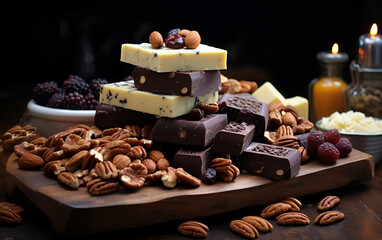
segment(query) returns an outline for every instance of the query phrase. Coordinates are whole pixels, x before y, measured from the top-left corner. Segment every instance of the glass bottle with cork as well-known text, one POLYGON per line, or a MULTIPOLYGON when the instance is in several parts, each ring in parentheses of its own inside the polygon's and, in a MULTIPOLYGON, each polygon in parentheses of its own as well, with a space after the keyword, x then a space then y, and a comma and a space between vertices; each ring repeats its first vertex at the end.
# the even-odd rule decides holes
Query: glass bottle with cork
POLYGON ((346 92, 348 86, 343 77, 343 68, 348 60, 349 58, 347 54, 339 52, 339 48, 337 43, 335 43, 332 48, 332 52, 320 52, 316 56, 320 66, 320 73, 318 78, 312 80, 308 86, 310 121, 315 122, 319 120, 323 117, 327 117, 336 112, 343 112, 347 110, 346 92))

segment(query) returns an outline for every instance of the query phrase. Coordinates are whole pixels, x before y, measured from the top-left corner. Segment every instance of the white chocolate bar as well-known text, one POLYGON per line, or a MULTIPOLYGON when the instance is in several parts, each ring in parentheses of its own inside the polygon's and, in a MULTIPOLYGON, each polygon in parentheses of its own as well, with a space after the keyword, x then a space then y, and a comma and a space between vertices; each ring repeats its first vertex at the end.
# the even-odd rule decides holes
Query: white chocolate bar
POLYGON ((150 43, 143 43, 139 44, 123 44, 121 51, 121 61, 137 66, 150 69, 150 70, 158 72, 194 71, 205 70, 213 70, 226 69, 227 51, 225 50, 201 44, 195 49, 189 49, 185 48, 177 49, 170 49, 164 46, 158 49, 153 48, 150 43))
POLYGON ((100 103, 102 103, 124 108, 141 112, 152 114, 161 117, 167 117, 174 118, 188 113, 195 107, 198 102, 204 102, 208 104, 217 102, 218 98, 218 92, 214 92, 200 96, 193 97, 187 96, 165 95, 157 94, 145 91, 137 90, 133 82, 121 81, 123 82, 112 83, 106 84, 101 87, 100 98, 100 103))

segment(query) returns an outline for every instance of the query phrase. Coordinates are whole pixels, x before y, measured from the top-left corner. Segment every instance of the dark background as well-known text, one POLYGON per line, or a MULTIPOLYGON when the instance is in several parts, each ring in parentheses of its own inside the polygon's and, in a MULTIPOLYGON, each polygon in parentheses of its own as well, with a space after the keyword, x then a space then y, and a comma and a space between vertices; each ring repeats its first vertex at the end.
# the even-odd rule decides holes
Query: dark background
MULTIPOLYGON (((154 2, 140 1, 46 1, 36 0, 27 2, 11 1, 1 1, 1 74, 0 103, 1 121, 14 125, 9 116, 19 117, 26 108, 26 104, 31 97, 31 89, 37 82, 52 81, 62 82, 71 74, 78 75, 88 80, 98 77, 105 78, 110 81, 118 81, 131 74, 133 66, 119 61, 121 44, 148 42, 148 35, 155 30, 161 32, 164 37, 171 28, 185 28, 199 31, 203 43, 228 50, 228 69, 221 73, 233 78, 257 81, 259 85, 265 81, 270 81, 287 97, 298 95, 306 97, 308 83, 319 74, 315 55, 321 51, 329 51, 336 41, 340 47, 340 51, 348 53, 351 60, 356 58, 358 36, 368 32, 375 21, 382 32, 382 0, 350 1, 221 1, 217 2, 197 1, 158 1, 154 2)), ((350 83, 348 62, 345 71, 346 80, 350 83)))

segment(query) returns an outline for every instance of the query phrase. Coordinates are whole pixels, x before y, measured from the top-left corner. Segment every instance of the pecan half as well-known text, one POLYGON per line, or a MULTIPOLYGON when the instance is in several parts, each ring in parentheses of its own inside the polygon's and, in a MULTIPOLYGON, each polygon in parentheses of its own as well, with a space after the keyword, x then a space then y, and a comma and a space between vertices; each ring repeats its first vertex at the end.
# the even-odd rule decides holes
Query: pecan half
POLYGON ((269 111, 268 120, 270 124, 271 125, 275 127, 277 127, 281 125, 282 125, 283 122, 281 112, 278 110, 274 110, 270 112, 269 111))
POLYGON ((308 120, 301 117, 298 117, 297 120, 297 126, 294 126, 293 129, 295 134, 302 134, 311 130, 314 126, 314 124, 308 120))
POLYGON ((236 233, 248 238, 252 238, 253 239, 259 236, 259 233, 256 228, 247 222, 243 220, 234 220, 230 222, 230 229, 236 233))
POLYGON ((336 196, 327 196, 319 202, 317 207, 319 211, 326 211, 332 208, 336 205, 340 203, 340 198, 336 196))
POLYGON ((164 158, 164 154, 161 151, 157 150, 150 150, 148 153, 147 158, 154 160, 152 161, 158 162, 159 159, 164 158))
POLYGON ((260 216, 264 218, 270 218, 276 216, 280 214, 288 211, 292 208, 290 204, 279 202, 277 203, 275 203, 268 206, 261 211, 260 216))
POLYGON ((29 143, 25 141, 21 143, 14 146, 14 151, 17 157, 21 157, 22 155, 26 153, 30 153, 31 151, 35 149, 34 145, 29 143))
POLYGON ((119 171, 119 178, 123 184, 125 186, 131 189, 136 189, 141 187, 144 185, 147 174, 147 170, 146 166, 140 163, 132 163, 127 167, 119 171))
POLYGON ((141 130, 141 137, 144 139, 151 139, 151 135, 153 127, 153 124, 146 124, 141 130))
POLYGON ((22 207, 14 203, 8 202, 0 202, 0 209, 6 208, 9 209, 14 212, 18 214, 20 214, 25 210, 22 207))
POLYGON ((157 166, 158 170, 167 170, 170 165, 169 161, 165 158, 164 157, 160 159, 157 162, 157 166))
POLYGON ((58 175, 62 172, 66 171, 66 169, 59 160, 54 160, 56 161, 51 161, 45 164, 42 170, 44 171, 44 173, 52 175, 58 175))
POLYGON ((314 221, 314 223, 321 225, 325 225, 332 224, 339 221, 343 220, 345 218, 345 214, 339 211, 327 211, 329 212, 324 212, 319 215, 314 221))
POLYGON ((197 238, 206 238, 209 230, 208 226, 200 222, 194 221, 188 221, 183 223, 178 226, 178 232, 183 235, 186 236, 191 236, 197 238))
POLYGON ((199 102, 198 107, 203 110, 206 114, 213 114, 218 112, 219 111, 219 107, 217 103, 209 104, 203 102, 199 102))
POLYGON ((143 147, 139 145, 135 146, 133 146, 127 154, 130 158, 137 159, 145 159, 147 157, 147 153, 144 147, 143 147))
POLYGON ((288 197, 288 198, 281 201, 281 202, 289 204, 292 208, 288 211, 300 211, 300 207, 302 206, 301 202, 297 199, 296 198, 288 197))
POLYGON ((46 162, 48 162, 61 159, 65 156, 63 150, 60 150, 55 147, 49 147, 44 153, 42 157, 45 161, 46 162))
POLYGON ((228 166, 229 166, 233 163, 232 162, 230 159, 224 158, 216 158, 212 160, 211 159, 211 163, 210 167, 213 168, 228 166))
POLYGON ((166 171, 159 170, 151 174, 148 174, 146 178, 146 181, 150 183, 157 183, 161 182, 162 174, 162 173, 166 171))
POLYGON ((112 179, 117 177, 118 175, 118 171, 114 164, 110 161, 102 161, 104 162, 100 162, 95 165, 95 172, 97 175, 99 177, 103 179, 112 179))
POLYGON ((152 160, 147 158, 146 160, 145 158, 142 162, 142 164, 143 164, 147 167, 148 173, 149 174, 150 174, 155 172, 157 168, 157 164, 152 160))
POLYGON ((298 149, 300 146, 298 142, 298 138, 296 136, 286 135, 287 136, 283 136, 276 139, 277 140, 273 142, 273 145, 286 147, 298 149))
POLYGON ((131 147, 130 144, 127 143, 121 140, 115 140, 105 145, 105 152, 103 155, 104 160, 107 161, 112 161, 113 157, 119 154, 126 154, 130 151, 131 147))
POLYGON ((124 168, 129 166, 131 162, 130 156, 129 158, 127 155, 119 154, 117 155, 113 158, 112 162, 116 167, 118 170, 122 170, 124 168))
POLYGON ((61 172, 58 176, 58 180, 62 183, 72 188, 76 189, 80 187, 79 179, 76 176, 69 172, 61 172))
POLYGON ((96 163, 104 161, 104 159, 103 154, 105 153, 105 149, 102 147, 96 147, 98 148, 91 149, 87 154, 82 161, 81 166, 81 168, 82 170, 87 169, 92 169, 95 165, 96 163))
POLYGON ((289 136, 294 136, 294 134, 293 130, 290 126, 284 125, 282 125, 277 129, 276 134, 276 139, 278 139, 282 137, 289 136))
POLYGON ((35 169, 43 167, 45 165, 45 161, 39 156, 32 154, 28 153, 24 153, 18 160, 18 164, 20 168, 27 169, 35 169))
POLYGON ((231 182, 236 179, 236 177, 240 174, 240 170, 234 165, 232 164, 229 165, 217 167, 214 167, 217 173, 217 176, 221 179, 226 182, 231 182))
POLYGON ((175 172, 176 175, 179 181, 192 186, 195 187, 199 187, 201 184, 201 180, 192 175, 188 173, 182 168, 177 168, 175 172))
POLYGON ((264 232, 268 232, 272 230, 273 230, 273 228, 272 224, 265 219, 258 216, 246 216, 241 219, 247 222, 253 226, 259 231, 264 232))
POLYGON ((130 133, 131 137, 140 137, 141 135, 141 128, 137 125, 127 125, 126 124, 125 129, 130 133))
POLYGON ((13 150, 14 146, 21 143, 25 141, 29 142, 39 137, 39 133, 37 128, 33 126, 29 125, 22 127, 19 125, 17 125, 6 131, 2 137, 3 142, 2 146, 5 151, 8 151, 13 150))
POLYGON ((88 140, 84 139, 81 138, 81 136, 74 134, 69 134, 65 139, 64 143, 61 147, 65 152, 71 155, 83 150, 88 150, 91 144, 88 140))
POLYGON ((82 164, 83 159, 86 157, 89 151, 87 150, 82 150, 73 155, 65 165, 66 169, 70 172, 74 172, 80 168, 82 164))
POLYGON ((87 183, 86 186, 88 190, 89 193, 94 196, 103 195, 115 192, 119 190, 120 188, 119 183, 115 181, 111 180, 104 180, 100 178, 96 178, 87 183))
POLYGON ((298 212, 285 212, 287 213, 280 214, 276 219, 277 223, 281 225, 306 225, 310 223, 310 222, 309 218, 305 214, 298 212))
POLYGON ((175 169, 171 167, 168 167, 167 170, 163 170, 162 173, 161 180, 164 186, 164 187, 169 188, 174 188, 177 186, 178 178, 177 178, 175 169))
POLYGON ((0 208, 0 222, 3 222, 12 224, 16 224, 21 223, 22 219, 20 215, 8 208, 0 208))
POLYGON ((303 147, 305 146, 300 146, 298 149, 299 153, 300 151, 301 157, 301 163, 306 163, 308 162, 310 158, 309 157, 307 148, 303 147))

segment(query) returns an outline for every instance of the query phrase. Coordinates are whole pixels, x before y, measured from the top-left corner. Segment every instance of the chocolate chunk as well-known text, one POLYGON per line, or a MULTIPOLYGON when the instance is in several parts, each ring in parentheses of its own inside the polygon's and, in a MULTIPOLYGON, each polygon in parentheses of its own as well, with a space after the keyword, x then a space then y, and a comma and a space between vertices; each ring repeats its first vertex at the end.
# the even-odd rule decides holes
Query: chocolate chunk
POLYGON ((231 155, 235 155, 237 156, 241 154, 247 147, 252 141, 254 135, 255 127, 253 124, 249 124, 245 122, 239 123, 234 122, 230 122, 225 128, 217 133, 214 140, 214 150, 221 153, 227 153, 231 155))
POLYGON ((200 71, 182 72, 159 73, 140 67, 136 67, 132 73, 136 88, 140 90, 153 92, 161 94, 185 96, 199 96, 218 91, 220 86, 220 74, 219 70, 200 71))
POLYGON ((301 155, 297 149, 288 148, 284 147, 252 142, 242 154, 239 158, 238 167, 247 173, 264 177, 276 180, 290 179, 297 175, 300 168, 301 162, 301 155))
POLYGON ((210 114, 198 121, 189 120, 184 117, 174 119, 164 118, 160 118, 154 125, 152 132, 153 140, 156 141, 163 142, 180 144, 194 146, 199 146, 204 147, 210 144, 215 136, 217 132, 224 128, 227 124, 227 116, 224 114, 210 114))
POLYGON ((156 117, 153 115, 123 108, 101 103, 98 105, 94 119, 94 125, 102 129, 110 128, 115 127, 124 127, 127 125, 138 125, 142 127, 147 124, 151 124, 156 121, 156 117))
POLYGON ((243 97, 236 96, 225 101, 228 120, 230 123, 231 121, 238 122, 245 122, 249 124, 253 124, 256 126, 255 131, 255 136, 263 136, 265 131, 267 127, 268 119, 268 107, 266 103, 260 102, 254 99, 243 97))
POLYGON ((294 135, 298 138, 298 142, 300 146, 305 146, 303 147, 307 148, 307 137, 309 136, 310 132, 306 133, 297 135, 294 135))
POLYGON ((172 166, 176 168, 182 167, 185 171, 198 178, 201 179, 203 175, 206 171, 210 164, 210 162, 215 156, 212 145, 206 148, 190 147, 184 147, 179 150, 175 155, 173 159, 172 166))

